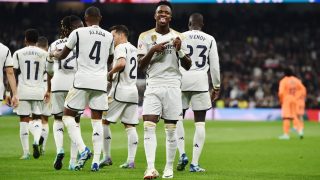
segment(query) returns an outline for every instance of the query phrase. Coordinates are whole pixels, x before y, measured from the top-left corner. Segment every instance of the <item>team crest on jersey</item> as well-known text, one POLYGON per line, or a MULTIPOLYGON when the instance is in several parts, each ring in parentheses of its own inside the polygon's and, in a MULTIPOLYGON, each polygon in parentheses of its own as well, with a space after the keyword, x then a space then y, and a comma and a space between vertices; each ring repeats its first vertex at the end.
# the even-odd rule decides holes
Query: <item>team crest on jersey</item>
POLYGON ((156 35, 152 35, 151 38, 152 42, 156 42, 157 38, 157 36, 156 35))

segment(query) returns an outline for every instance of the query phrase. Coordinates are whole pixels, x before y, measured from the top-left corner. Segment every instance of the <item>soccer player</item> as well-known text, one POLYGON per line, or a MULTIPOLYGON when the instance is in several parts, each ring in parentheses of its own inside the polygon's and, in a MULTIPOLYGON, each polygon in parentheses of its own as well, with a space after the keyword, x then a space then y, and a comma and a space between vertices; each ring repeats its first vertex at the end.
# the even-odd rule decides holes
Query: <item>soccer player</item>
POLYGON ((298 116, 297 111, 297 106, 298 96, 301 92, 303 88, 303 84, 302 83, 299 79, 295 77, 291 69, 287 67, 284 71, 285 77, 280 80, 279 87, 279 92, 278 92, 280 104, 281 104, 281 108, 283 123, 283 135, 279 136, 279 139, 285 140, 289 140, 290 138, 289 134, 290 126, 290 121, 296 121, 295 123, 297 126, 297 130, 301 139, 303 138, 303 134, 301 134, 301 126, 299 121, 297 117, 298 116))
POLYGON ((41 133, 42 128, 41 117, 43 106, 43 102, 45 91, 43 84, 43 80, 45 69, 45 65, 48 54, 47 52, 35 46, 38 40, 38 31, 35 29, 27 29, 25 32, 25 41, 26 47, 16 51, 13 56, 14 68, 21 72, 20 73, 18 79, 18 95, 20 98, 20 102, 17 108, 17 113, 20 117, 20 137, 24 153, 21 159, 29 159, 29 142, 28 131, 30 130, 34 137, 33 148, 33 157, 37 159, 40 155, 39 148, 39 141, 41 133), (30 121, 30 115, 32 115, 33 121, 30 121))
POLYGON ((8 47, 0 43, 0 89, 0 98, 1 102, 3 99, 3 95, 5 96, 5 100, 7 103, 7 104, 12 106, 15 108, 18 104, 19 102, 17 94, 16 81, 13 68, 13 62, 12 58, 11 53, 8 47), (2 71, 5 70, 6 74, 12 93, 12 99, 10 95, 10 91, 5 92, 5 86, 3 81, 4 77, 3 79, 4 72, 2 71))
MULTIPOLYGON (((76 51, 74 48, 68 55, 67 57, 59 61, 50 62, 48 61, 47 71, 49 72, 49 77, 47 94, 52 93, 52 113, 54 116, 53 131, 57 154, 54 163, 54 168, 59 171, 63 165, 62 161, 64 157, 63 141, 64 137, 64 126, 62 121, 62 117, 63 113, 65 100, 67 95, 68 91, 72 88, 75 74, 77 69, 76 60, 76 51)), ((64 17, 61 21, 60 29, 61 33, 61 38, 53 42, 50 46, 49 51, 50 53, 59 50, 63 49, 71 32, 76 29, 84 26, 82 21, 79 17, 74 15, 64 17)), ((78 152, 75 142, 71 142, 69 168, 69 170, 74 170, 76 163, 78 152)), ((76 124, 80 127, 80 114, 75 117, 76 124)), ((79 128, 75 129, 80 131, 80 128, 79 128)))
MULTIPOLYGON (((180 68, 182 73, 182 95, 183 117, 191 102, 191 104, 195 119, 195 130, 193 142, 193 154, 192 161, 190 165, 190 172, 202 172, 206 170, 200 167, 198 162, 201 154, 205 139, 205 121, 206 111, 211 108, 211 100, 209 91, 208 78, 207 72, 210 68, 210 71, 213 87, 211 94, 213 102, 218 96, 220 88, 220 69, 216 41, 212 36, 201 31, 204 24, 202 15, 198 13, 194 13, 189 18, 189 30, 183 33, 186 38, 185 41, 189 50, 189 55, 192 61, 192 65, 189 71, 186 71, 182 68, 180 68)), ((184 170, 188 162, 188 159, 185 153, 185 145, 184 140, 185 138, 183 124, 182 120, 177 122, 177 133, 178 149, 180 154, 180 158, 177 166, 177 170, 180 171, 184 170)))
MULTIPOLYGON (((50 93, 44 95, 43 109, 41 117, 42 123, 42 130, 39 142, 40 150, 40 154, 44 156, 46 144, 48 138, 49 132, 48 119, 50 115, 51 117, 51 108, 50 97, 50 93)), ((41 35, 38 39, 38 41, 36 44, 36 46, 46 51, 48 51, 48 40, 46 37, 42 36, 41 35)), ((45 72, 43 86, 44 84, 45 90, 46 91, 47 89, 47 80, 48 80, 47 76, 47 72, 45 72)))
POLYGON ((76 59, 78 64, 78 68, 74 78, 73 86, 70 91, 69 91, 65 101, 65 107, 63 115, 63 121, 73 142, 77 144, 79 152, 81 152, 80 157, 75 167, 76 170, 80 170, 91 156, 91 151, 84 143, 80 133, 79 127, 75 120, 77 113, 84 110, 87 104, 90 106, 91 112, 91 121, 93 129, 92 138, 94 151, 94 155, 91 170, 94 171, 99 171, 99 162, 103 140, 103 130, 101 118, 102 116, 102 112, 108 110, 107 97, 106 91, 107 87, 107 63, 112 64, 114 47, 113 41, 113 37, 111 33, 98 27, 102 17, 100 11, 97 7, 91 6, 85 10, 85 21, 88 27, 82 27, 75 30, 70 34, 65 46, 61 52, 56 51, 52 54, 59 60, 65 59, 76 46, 76 59))
POLYGON ((123 25, 117 25, 110 28, 111 33, 113 34, 115 47, 114 56, 114 65, 108 75, 108 80, 112 82, 112 87, 109 94, 109 109, 107 113, 103 118, 104 139, 103 144, 103 159, 100 163, 100 167, 112 164, 110 152, 111 146, 111 133, 109 125, 111 123, 115 123, 119 118, 123 124, 127 132, 128 144, 128 154, 127 161, 119 167, 123 168, 135 168, 135 164, 134 161, 136 153, 138 141, 138 136, 135 125, 139 124, 138 117, 138 92, 136 84, 137 74, 137 50, 127 39, 129 35, 129 31, 127 27, 123 25))
POLYGON ((182 42, 180 38, 181 34, 168 27, 172 16, 172 8, 170 3, 166 1, 161 1, 157 4, 154 16, 156 23, 156 27, 155 28, 140 34, 138 42, 138 54, 139 70, 146 70, 147 77, 146 81, 147 85, 144 95, 143 111, 144 129, 144 146, 147 163, 147 169, 144 175, 144 179, 152 179, 157 178, 159 174, 155 167, 155 156, 157 143, 156 134, 156 125, 160 117, 164 119, 166 138, 166 163, 162 178, 173 178, 173 166, 177 145, 175 129, 176 131, 176 123, 179 118, 182 118, 182 112, 181 91, 180 87, 181 83, 181 73, 179 69, 179 62, 187 71, 191 66, 191 61, 189 57, 185 55, 184 51, 181 46, 182 42))

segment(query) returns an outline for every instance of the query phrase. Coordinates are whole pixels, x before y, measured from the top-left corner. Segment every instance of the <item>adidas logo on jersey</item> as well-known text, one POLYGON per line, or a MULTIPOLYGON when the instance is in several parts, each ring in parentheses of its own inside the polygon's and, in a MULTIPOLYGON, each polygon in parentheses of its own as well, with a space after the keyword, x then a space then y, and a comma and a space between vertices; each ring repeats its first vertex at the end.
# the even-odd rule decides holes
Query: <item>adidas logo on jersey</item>
POLYGON ((35 127, 39 127, 39 125, 35 125, 34 127, 37 128, 35 127))
POLYGON ((99 136, 99 133, 96 132, 96 134, 95 132, 93 136, 99 136))
POLYGON ((196 144, 193 146, 199 148, 198 144, 196 144))
POLYGON ((63 128, 61 128, 57 129, 58 133, 59 131, 64 132, 63 128))
POLYGON ((29 134, 27 132, 22 134, 24 136, 29 134))
POLYGON ((110 140, 112 138, 109 136, 104 139, 106 140, 110 140))
POLYGON ((184 137, 180 137, 179 140, 184 140, 184 137))

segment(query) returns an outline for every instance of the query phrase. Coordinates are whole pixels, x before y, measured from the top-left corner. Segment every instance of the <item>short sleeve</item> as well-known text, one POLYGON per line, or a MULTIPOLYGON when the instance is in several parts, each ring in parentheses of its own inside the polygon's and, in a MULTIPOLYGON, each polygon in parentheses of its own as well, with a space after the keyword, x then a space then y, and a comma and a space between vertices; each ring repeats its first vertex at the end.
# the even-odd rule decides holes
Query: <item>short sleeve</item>
POLYGON ((70 49, 74 49, 74 47, 75 47, 78 40, 78 32, 76 31, 72 31, 72 32, 69 36, 65 46, 70 49))
POLYGON ((5 62, 4 65, 6 67, 13 67, 13 61, 10 50, 8 49, 6 56, 5 62))
POLYGON ((140 34, 138 41, 137 50, 138 48, 137 54, 140 55, 146 55, 147 53, 147 43, 146 45, 144 34, 140 34))
POLYGON ((126 46, 120 45, 118 45, 115 49, 114 55, 114 59, 117 60, 121 58, 126 58, 127 51, 125 47, 126 46))

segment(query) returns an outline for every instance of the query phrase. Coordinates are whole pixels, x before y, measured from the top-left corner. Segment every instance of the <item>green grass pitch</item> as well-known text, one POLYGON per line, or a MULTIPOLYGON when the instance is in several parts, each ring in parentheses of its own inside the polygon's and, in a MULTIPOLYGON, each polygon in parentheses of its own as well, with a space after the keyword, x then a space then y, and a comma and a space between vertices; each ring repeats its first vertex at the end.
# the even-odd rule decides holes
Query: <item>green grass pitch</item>
MULTIPOLYGON (((277 136, 281 134, 281 122, 226 122, 208 121, 206 125, 206 141, 200 161, 201 166, 207 170, 205 173, 191 173, 187 171, 181 172, 174 171, 174 179, 181 179, 185 180, 194 179, 199 180, 212 179, 320 179, 320 123, 305 123, 305 139, 301 140, 292 132, 290 141, 285 141, 277 140, 277 136)), ((127 140, 123 125, 119 123, 112 126, 112 153, 113 165, 102 169, 98 172, 90 172, 91 159, 80 173, 67 170, 69 158, 69 137, 65 130, 65 148, 66 154, 63 169, 59 171, 53 170, 53 163, 55 155, 55 147, 52 132, 52 119, 50 119, 50 133, 45 156, 41 156, 38 160, 33 159, 29 160, 18 160, 22 153, 22 149, 19 137, 19 124, 18 117, 14 116, 4 116, 0 118, 0 142, 1 146, 0 155, 0 179, 54 179, 58 180, 63 179, 73 180, 86 179, 143 179, 143 174, 146 167, 146 163, 143 146, 143 124, 138 125, 139 141, 139 145, 136 158, 136 164, 137 168, 132 170, 120 169, 119 165, 125 161, 127 156, 127 140)), ((164 167, 165 159, 165 139, 163 123, 161 121, 157 127, 158 149, 157 147, 156 166, 161 175, 164 167)), ((190 160, 192 156, 192 144, 194 128, 193 121, 185 121, 186 143, 186 150, 190 160)), ((82 129, 82 134, 86 144, 92 148, 91 135, 91 124, 89 119, 82 119, 81 123, 82 129)), ((34 137, 30 135, 30 143, 34 137)), ((178 154, 175 163, 177 163, 178 154)))

